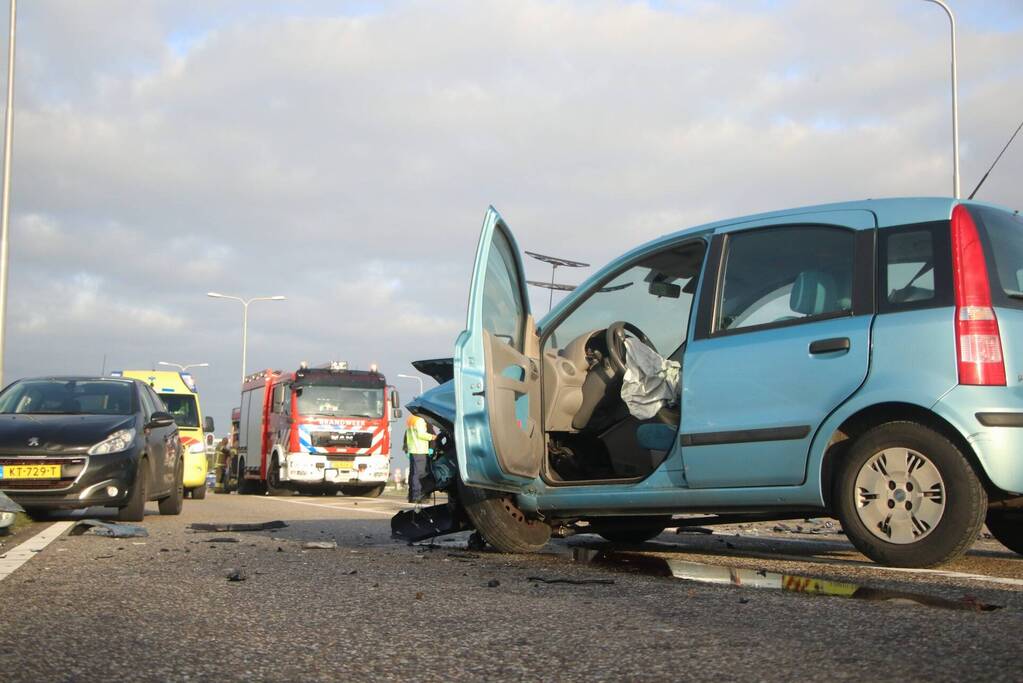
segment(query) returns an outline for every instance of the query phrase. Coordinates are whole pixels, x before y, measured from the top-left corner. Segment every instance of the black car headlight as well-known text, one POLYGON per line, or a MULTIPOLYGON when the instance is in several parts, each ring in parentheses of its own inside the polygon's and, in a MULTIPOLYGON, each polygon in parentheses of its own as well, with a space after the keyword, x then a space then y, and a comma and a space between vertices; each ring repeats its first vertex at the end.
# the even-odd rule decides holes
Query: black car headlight
POLYGON ((126 450, 131 446, 134 441, 137 431, 133 428, 129 428, 116 431, 100 442, 92 446, 88 451, 88 455, 96 455, 114 453, 126 450))

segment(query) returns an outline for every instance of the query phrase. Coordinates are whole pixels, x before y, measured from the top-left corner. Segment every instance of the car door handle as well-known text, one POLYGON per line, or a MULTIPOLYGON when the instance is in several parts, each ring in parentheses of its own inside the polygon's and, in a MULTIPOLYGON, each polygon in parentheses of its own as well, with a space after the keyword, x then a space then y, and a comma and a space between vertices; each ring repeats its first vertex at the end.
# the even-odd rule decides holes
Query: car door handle
POLYGON ((843 351, 849 351, 851 347, 850 339, 847 337, 842 337, 838 338, 833 338, 817 340, 810 343, 809 350, 809 354, 819 354, 843 351))

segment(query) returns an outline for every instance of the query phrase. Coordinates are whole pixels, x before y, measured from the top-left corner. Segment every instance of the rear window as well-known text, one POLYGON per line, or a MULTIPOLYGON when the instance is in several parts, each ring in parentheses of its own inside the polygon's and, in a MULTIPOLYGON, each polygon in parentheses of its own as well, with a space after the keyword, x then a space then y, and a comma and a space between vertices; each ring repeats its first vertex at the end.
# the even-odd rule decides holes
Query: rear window
POLYGON ((1000 289, 1005 299, 1015 301, 1017 305, 1023 305, 1023 236, 1023 218, 1017 213, 986 207, 970 207, 971 212, 981 230, 985 233, 988 247, 988 263, 993 295, 997 296, 997 290, 1000 289))

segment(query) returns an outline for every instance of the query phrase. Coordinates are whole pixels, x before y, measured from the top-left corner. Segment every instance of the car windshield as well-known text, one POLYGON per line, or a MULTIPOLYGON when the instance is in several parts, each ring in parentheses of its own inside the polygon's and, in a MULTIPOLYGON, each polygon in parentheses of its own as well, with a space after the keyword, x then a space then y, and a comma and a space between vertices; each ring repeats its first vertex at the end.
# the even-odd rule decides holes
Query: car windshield
POLYGON ((132 413, 131 386, 129 382, 106 380, 28 380, 15 383, 0 396, 0 414, 90 414, 127 415, 132 413))
POLYGON ((383 417, 384 405, 383 389, 377 388, 361 388, 324 385, 306 385, 298 388, 297 407, 301 415, 321 415, 345 417, 379 418, 383 417))
POLYGON ((175 423, 180 427, 198 428, 199 424, 199 417, 197 405, 195 397, 189 395, 175 394, 159 394, 159 395, 167 410, 174 418, 175 423))

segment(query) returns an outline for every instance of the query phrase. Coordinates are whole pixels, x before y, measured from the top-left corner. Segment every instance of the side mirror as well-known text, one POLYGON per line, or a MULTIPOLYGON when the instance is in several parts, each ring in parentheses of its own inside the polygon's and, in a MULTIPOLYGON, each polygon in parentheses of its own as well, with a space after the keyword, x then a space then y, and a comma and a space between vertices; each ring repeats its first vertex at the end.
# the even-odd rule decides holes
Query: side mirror
POLYGON ((174 418, 169 412, 161 411, 156 411, 151 414, 150 419, 146 426, 150 428, 157 428, 166 427, 174 424, 174 418))
POLYGON ((215 427, 213 418, 210 416, 206 416, 204 419, 204 432, 211 433, 215 432, 215 427))
POLYGON ((400 401, 399 394, 397 390, 392 389, 390 393, 390 401, 392 409, 400 411, 400 401))
POLYGON ((401 408, 396 408, 392 410, 392 416, 393 420, 398 420, 402 418, 403 412, 401 408))

